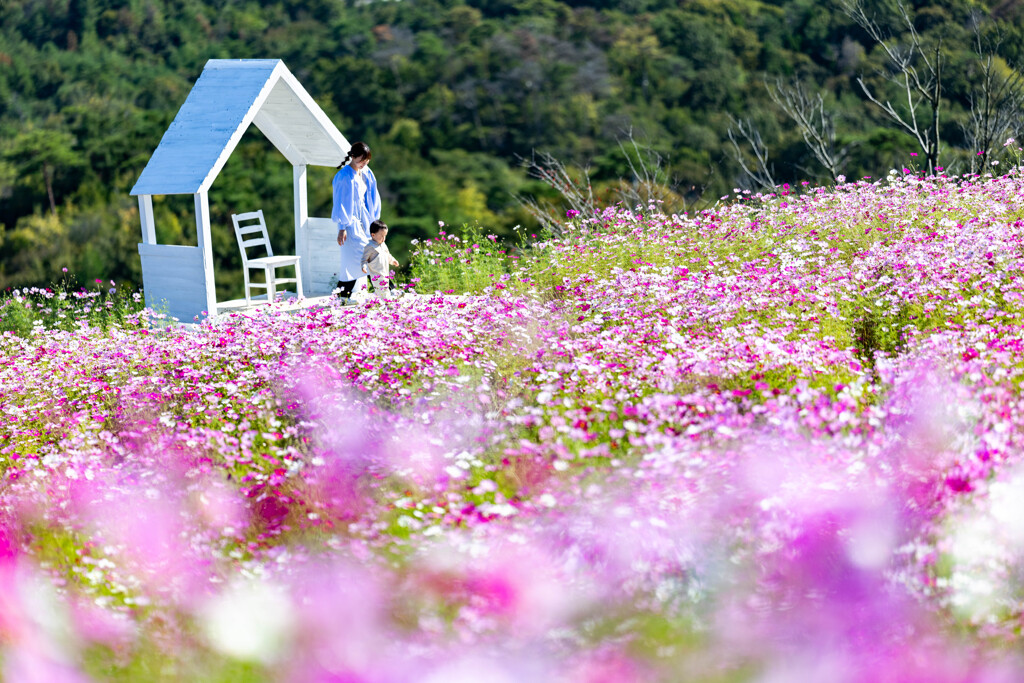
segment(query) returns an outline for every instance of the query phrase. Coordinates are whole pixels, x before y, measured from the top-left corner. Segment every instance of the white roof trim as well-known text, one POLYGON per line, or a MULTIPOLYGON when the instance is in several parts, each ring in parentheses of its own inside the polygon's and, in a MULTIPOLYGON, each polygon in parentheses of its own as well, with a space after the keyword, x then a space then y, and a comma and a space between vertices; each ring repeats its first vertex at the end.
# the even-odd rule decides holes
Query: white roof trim
POLYGON ((292 165, 338 166, 351 145, 280 60, 209 60, 132 190, 131 195, 192 194, 207 192, 246 130, 254 123, 292 165))

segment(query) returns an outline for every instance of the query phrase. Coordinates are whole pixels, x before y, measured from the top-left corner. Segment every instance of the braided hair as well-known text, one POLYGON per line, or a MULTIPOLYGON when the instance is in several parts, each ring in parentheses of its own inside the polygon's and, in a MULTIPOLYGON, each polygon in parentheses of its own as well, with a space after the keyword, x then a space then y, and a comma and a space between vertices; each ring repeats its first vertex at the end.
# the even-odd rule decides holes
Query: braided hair
POLYGON ((353 160, 365 157, 368 161, 373 156, 370 147, 364 142, 359 141, 352 144, 349 151, 343 161, 338 167, 339 170, 348 164, 353 160))

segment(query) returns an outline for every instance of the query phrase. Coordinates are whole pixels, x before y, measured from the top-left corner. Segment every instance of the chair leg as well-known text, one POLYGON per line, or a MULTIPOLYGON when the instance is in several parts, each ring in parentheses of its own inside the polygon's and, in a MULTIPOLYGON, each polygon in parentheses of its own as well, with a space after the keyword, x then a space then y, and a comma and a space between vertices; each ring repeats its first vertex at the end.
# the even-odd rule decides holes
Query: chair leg
POLYGON ((272 266, 265 268, 265 276, 267 284, 267 299, 268 303, 273 303, 276 298, 276 283, 275 270, 272 266))
POLYGON ((295 265, 296 281, 296 286, 297 298, 302 299, 304 297, 301 272, 299 263, 297 261, 295 265))
POLYGON ((243 267, 243 271, 246 303, 247 305, 251 305, 251 291, 249 273, 247 267, 243 267))

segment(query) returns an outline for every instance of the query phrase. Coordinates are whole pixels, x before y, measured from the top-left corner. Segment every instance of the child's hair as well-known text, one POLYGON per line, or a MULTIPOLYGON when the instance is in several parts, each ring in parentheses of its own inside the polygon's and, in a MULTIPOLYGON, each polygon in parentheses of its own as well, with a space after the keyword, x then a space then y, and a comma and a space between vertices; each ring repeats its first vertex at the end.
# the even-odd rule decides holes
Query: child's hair
POLYGON ((388 229, 388 226, 382 221, 378 219, 374 221, 370 224, 370 235, 375 234, 381 231, 388 229))
POLYGON ((370 147, 364 142, 360 141, 352 144, 348 153, 342 162, 338 167, 340 169, 346 165, 352 160, 359 159, 364 157, 368 160, 372 158, 372 153, 370 147))

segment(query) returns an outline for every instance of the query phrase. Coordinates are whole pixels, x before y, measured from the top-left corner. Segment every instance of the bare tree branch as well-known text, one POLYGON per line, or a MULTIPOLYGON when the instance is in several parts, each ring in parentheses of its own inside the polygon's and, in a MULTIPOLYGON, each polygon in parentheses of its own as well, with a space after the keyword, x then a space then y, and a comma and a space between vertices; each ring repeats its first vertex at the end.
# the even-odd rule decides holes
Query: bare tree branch
MULTIPOLYGON (((675 183, 668 177, 666 170, 666 161, 662 155, 648 145, 639 143, 630 127, 617 142, 618 146, 631 172, 631 178, 620 183, 618 194, 622 203, 629 207, 644 207, 663 202, 675 194, 672 189, 675 183)), ((685 199, 682 199, 685 209, 685 199)))
POLYGON ((622 139, 618 139, 618 146, 626 160, 631 172, 632 182, 628 184, 631 190, 622 190, 620 193, 628 206, 645 205, 653 199, 653 190, 656 185, 665 185, 663 177, 663 157, 648 146, 641 147, 634 136, 631 128, 626 133, 626 137, 633 151, 633 155, 628 152, 622 139))
MULTIPOLYGON (((637 141, 631 128, 617 141, 630 170, 630 178, 621 178, 615 192, 616 201, 627 207, 644 209, 656 203, 661 210, 687 211, 691 207, 685 192, 678 192, 666 173, 667 162, 657 151, 637 141)), ((561 196, 562 207, 586 217, 592 217, 603 208, 595 196, 587 167, 575 173, 557 158, 546 152, 534 152, 530 159, 520 159, 529 177, 542 181, 561 196)), ((546 229, 553 235, 560 235, 564 227, 564 219, 560 212, 553 212, 551 206, 544 206, 535 198, 514 195, 516 201, 546 229)), ((704 201, 704 194, 714 169, 710 167, 702 187, 690 186, 689 194, 696 194, 696 204, 704 201)))
POLYGON ((861 0, 841 0, 840 5, 844 12, 860 25, 884 51, 890 64, 891 72, 885 77, 901 89, 907 103, 898 107, 874 92, 860 76, 857 80, 868 99, 875 104, 900 128, 914 137, 927 160, 929 173, 934 172, 941 149, 940 136, 940 113, 941 109, 943 56, 941 40, 936 43, 933 49, 926 47, 915 27, 906 5, 898 0, 899 20, 909 43, 901 44, 868 13, 861 0), (919 120, 919 110, 922 110, 923 120, 919 120))
POLYGON ((840 175, 849 155, 852 145, 846 145, 839 149, 836 148, 835 114, 826 110, 823 97, 819 92, 812 96, 801 82, 795 79, 789 84, 785 84, 781 78, 776 80, 774 87, 765 84, 770 96, 789 118, 795 122, 808 148, 819 162, 831 175, 834 180, 840 175))
POLYGON ((727 131, 727 135, 733 149, 732 155, 739 165, 748 179, 757 187, 763 190, 774 192, 778 186, 773 174, 774 169, 769 163, 767 150, 759 131, 749 119, 739 120, 729 115, 731 124, 727 131), (750 149, 754 162, 749 165, 740 142, 741 138, 750 149))
MULTIPOLYGON (((528 176, 543 182, 559 192, 564 202, 569 208, 584 216, 592 216, 599 210, 590 180, 588 167, 582 168, 580 177, 574 177, 561 161, 549 153, 534 151, 529 160, 523 160, 528 176)), ((516 196, 516 200, 548 231, 557 236, 562 233, 563 223, 560 217, 554 216, 548 211, 541 207, 535 198, 516 196)))
POLYGON ((972 153, 970 157, 970 169, 972 173, 978 172, 983 162, 994 157, 993 149, 998 142, 1010 136, 1019 124, 1024 108, 1024 79, 1018 70, 1011 70, 1008 75, 999 69, 995 55, 1002 37, 998 36, 994 42, 984 41, 978 17, 974 17, 975 46, 978 59, 976 77, 972 81, 975 86, 969 95, 970 105, 967 121, 960 124, 972 153))

